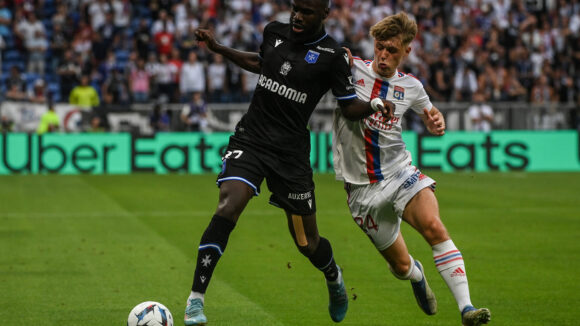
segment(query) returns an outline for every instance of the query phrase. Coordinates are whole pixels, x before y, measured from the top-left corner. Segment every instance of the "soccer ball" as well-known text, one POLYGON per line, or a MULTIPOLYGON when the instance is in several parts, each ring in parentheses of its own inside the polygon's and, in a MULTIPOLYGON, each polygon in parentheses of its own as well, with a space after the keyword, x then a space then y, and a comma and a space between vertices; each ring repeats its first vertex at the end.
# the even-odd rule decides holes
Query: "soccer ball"
POLYGON ((168 308, 162 304, 157 302, 151 301, 147 301, 139 304, 134 307, 129 314, 127 324, 127 326, 173 326, 173 318, 168 308))

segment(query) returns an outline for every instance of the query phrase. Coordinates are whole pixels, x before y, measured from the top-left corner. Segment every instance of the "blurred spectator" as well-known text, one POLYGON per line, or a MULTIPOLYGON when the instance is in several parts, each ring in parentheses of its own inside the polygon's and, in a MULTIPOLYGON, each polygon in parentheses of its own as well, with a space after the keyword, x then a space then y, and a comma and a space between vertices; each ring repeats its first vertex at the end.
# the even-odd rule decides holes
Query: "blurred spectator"
POLYGON ((153 106, 153 111, 150 117, 150 125, 154 132, 161 132, 170 130, 170 124, 171 118, 167 111, 162 108, 161 104, 157 103, 153 106))
POLYGON ((549 103, 552 99, 553 93, 553 89, 548 83, 548 78, 544 75, 543 75, 535 81, 535 84, 532 88, 530 96, 530 102, 534 104, 545 104, 549 103))
POLYGON ((185 125, 187 131, 204 131, 207 126, 207 106, 200 92, 194 92, 189 102, 183 106, 181 113, 181 120, 185 125))
POLYGON ((131 1, 127 0, 113 0, 111 3, 113 11, 114 25, 116 29, 122 31, 126 29, 129 25, 131 19, 132 7, 131 1))
POLYGON ((53 30, 50 45, 50 58, 49 64, 52 71, 56 71, 61 64, 64 58, 66 49, 69 49, 69 38, 63 30, 63 25, 58 24, 53 26, 53 30))
POLYGON ((145 62, 142 58, 138 58, 136 66, 132 67, 130 72, 129 79, 130 89, 132 97, 134 102, 141 103, 147 102, 149 98, 150 90, 150 76, 145 67, 145 62))
POLYGON ((27 96, 26 91, 26 84, 24 78, 21 73, 17 66, 11 66, 10 73, 6 82, 6 86, 7 92, 6 90, 5 96, 7 100, 25 100, 27 96))
POLYGON ((487 132, 491 131, 493 120, 493 116, 494 116, 492 108, 488 104, 484 103, 485 97, 482 91, 477 91, 473 96, 474 103, 468 108, 468 114, 471 121, 471 130, 476 131, 480 131, 487 132))
POLYGON ((41 21, 39 21, 34 13, 28 13, 27 17, 21 20, 16 23, 15 32, 16 36, 22 41, 22 48, 29 54, 28 69, 37 67, 34 64, 38 61, 38 53, 42 52, 40 59, 44 59, 43 54, 47 47, 44 26, 41 21))
POLYGON ((520 82, 517 77, 517 73, 516 68, 512 66, 508 71, 506 76, 503 82, 502 92, 503 96, 502 100, 513 101, 526 101, 527 92, 526 88, 524 88, 520 82))
POLYGON ((191 26, 182 34, 180 36, 177 41, 177 45, 180 50, 182 58, 188 59, 187 58, 190 52, 198 50, 198 43, 194 33, 195 29, 191 26))
POLYGON ((118 31, 114 23, 113 12, 106 12, 104 21, 98 29, 93 29, 101 36, 105 52, 112 48, 114 41, 118 31))
POLYGON ((181 72, 179 89, 183 98, 187 100, 191 99, 193 93, 196 92, 201 93, 205 92, 206 80, 205 71, 202 63, 199 62, 197 56, 196 52, 191 52, 189 53, 187 62, 183 64, 181 72))
POLYGON ((100 103, 99 97, 97 91, 93 86, 89 84, 90 79, 90 75, 83 75, 81 78, 81 84, 73 88, 72 92, 70 94, 69 99, 69 103, 77 106, 83 108, 91 108, 98 107, 100 103))
POLYGON ((66 30, 67 18, 68 14, 67 9, 67 5, 61 2, 56 7, 56 13, 52 16, 51 21, 52 19, 52 25, 53 29, 58 26, 61 30, 66 30))
POLYGON ((178 38, 181 38, 183 35, 188 33, 191 29, 195 30, 199 27, 200 23, 196 16, 196 12, 190 9, 191 7, 191 2, 187 0, 184 0, 176 6, 176 15, 175 19, 176 23, 176 34, 178 38))
POLYGON ((174 47, 171 52, 168 62, 176 68, 176 72, 174 80, 174 84, 173 87, 177 88, 180 82, 180 76, 183 64, 180 53, 179 49, 176 47, 174 47))
POLYGON ((29 101, 33 102, 34 103, 46 103, 48 98, 47 94, 46 87, 44 80, 39 78, 34 83, 33 87, 29 91, 27 95, 29 101))
POLYGON ((146 59, 151 49, 152 44, 151 43, 152 37, 150 36, 148 23, 146 19, 141 19, 139 22, 139 27, 135 33, 134 42, 134 46, 140 58, 146 59))
POLYGON ((4 38, 10 37, 12 34, 11 29, 12 31, 12 11, 7 5, 5 0, 0 0, 0 35, 4 38))
POLYGON ((5 98, 6 100, 19 101, 23 101, 27 99, 28 97, 25 91, 21 90, 16 84, 13 84, 8 86, 5 94, 5 98))
POLYGON ((161 53, 160 57, 160 61, 155 70, 154 75, 158 95, 161 102, 166 103, 173 99, 174 95, 177 90, 175 86, 175 79, 178 72, 176 67, 168 61, 167 55, 161 53))
POLYGON ((47 133, 55 132, 59 130, 60 123, 60 119, 58 115, 54 111, 54 104, 50 103, 48 106, 48 110, 42 115, 39 125, 37 129, 37 134, 41 135, 47 133))
POLYGON ((213 54, 213 61, 208 67, 208 76, 212 76, 208 80, 208 89, 210 96, 210 102, 227 102, 226 95, 227 88, 226 79, 226 73, 227 68, 223 58, 220 54, 213 54))
POLYGON ((35 30, 33 37, 28 39, 26 43, 26 47, 28 52, 28 62, 27 71, 30 73, 35 73, 40 75, 44 75, 45 71, 45 54, 47 50, 48 46, 48 42, 46 37, 43 31, 39 30, 35 30))
POLYGON ((129 86, 124 74, 122 68, 119 67, 112 69, 112 70, 103 84, 101 94, 102 92, 103 96, 112 95, 112 102, 119 104, 129 104, 130 100, 130 95, 129 86))
POLYGON ((2 35, 0 35, 0 71, 2 71, 2 53, 6 47, 6 45, 4 39, 2 35))
POLYGON ((83 62, 87 62, 90 57, 91 52, 92 48, 92 30, 90 26, 81 21, 77 30, 73 38, 71 46, 76 55, 80 56, 83 62))
POLYGON ((91 2, 88 7, 88 17, 90 18, 91 26, 93 30, 97 30, 104 24, 106 19, 106 15, 111 12, 111 6, 107 0, 97 0, 91 2))
POLYGON ((175 26, 171 18, 168 14, 166 10, 160 10, 158 19, 153 22, 151 29, 151 35, 155 35, 159 33, 164 32, 173 35, 175 34, 175 26))
POLYGON ((477 90, 477 83, 476 74, 471 65, 464 65, 458 69, 455 74, 454 85, 454 93, 455 91, 454 99, 458 101, 470 101, 473 93, 477 90))
POLYGON ((75 85, 77 85, 80 80, 81 72, 82 72, 81 67, 75 59, 71 50, 66 50, 62 62, 59 66, 57 70, 57 74, 60 78, 60 99, 67 99, 75 85))
POLYGON ((163 20, 162 24, 163 24, 160 30, 154 34, 154 41, 158 54, 162 54, 169 55, 173 47, 174 38, 174 34, 168 30, 166 26, 167 22, 163 20))

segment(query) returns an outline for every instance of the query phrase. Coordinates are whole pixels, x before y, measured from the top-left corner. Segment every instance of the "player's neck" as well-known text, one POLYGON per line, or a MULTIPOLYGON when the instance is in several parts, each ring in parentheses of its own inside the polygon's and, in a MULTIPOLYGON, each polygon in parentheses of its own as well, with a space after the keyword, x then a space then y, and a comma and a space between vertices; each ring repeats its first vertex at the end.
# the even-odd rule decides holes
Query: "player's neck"
POLYGON ((320 40, 327 34, 323 25, 322 25, 319 30, 313 33, 314 34, 304 35, 297 35, 291 32, 290 33, 290 37, 293 42, 297 43, 308 44, 316 42, 320 40))

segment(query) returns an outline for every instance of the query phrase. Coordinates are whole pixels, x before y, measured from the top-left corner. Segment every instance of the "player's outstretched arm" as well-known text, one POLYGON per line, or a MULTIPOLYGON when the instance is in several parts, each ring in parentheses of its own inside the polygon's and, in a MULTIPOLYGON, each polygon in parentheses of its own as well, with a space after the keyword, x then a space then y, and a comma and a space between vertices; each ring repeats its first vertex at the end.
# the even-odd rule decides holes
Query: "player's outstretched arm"
POLYGON ((441 112, 434 106, 430 109, 432 110, 423 109, 423 114, 419 114, 429 132, 434 135, 441 136, 445 134, 445 120, 441 112))
POLYGON ((194 32, 196 37, 199 42, 204 42, 211 51, 222 55, 241 68, 254 73, 260 73, 261 67, 261 61, 258 53, 241 51, 227 47, 217 42, 213 34, 209 30, 199 29, 194 32))
POLYGON ((349 120, 354 121, 359 120, 368 116, 378 111, 380 111, 384 117, 388 120, 392 119, 395 108, 395 104, 390 101, 382 99, 376 98, 369 102, 363 101, 357 98, 346 100, 339 100, 338 103, 342 113, 345 118, 349 120))

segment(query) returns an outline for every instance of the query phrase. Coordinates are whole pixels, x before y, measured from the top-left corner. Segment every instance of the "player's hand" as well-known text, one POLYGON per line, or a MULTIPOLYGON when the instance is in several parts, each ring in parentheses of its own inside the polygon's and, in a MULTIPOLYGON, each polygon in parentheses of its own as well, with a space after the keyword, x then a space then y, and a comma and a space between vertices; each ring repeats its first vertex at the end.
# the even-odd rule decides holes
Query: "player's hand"
POLYGON ((423 120, 427 129, 430 133, 434 135, 441 136, 445 134, 445 121, 441 112, 437 109, 428 111, 425 107, 423 110, 424 117, 423 120))
POLYGON ((214 36, 209 30, 203 29, 196 29, 194 33, 195 36, 199 43, 200 42, 204 42, 210 50, 214 51, 217 46, 217 42, 214 36))
POLYGON ((342 48, 346 51, 346 52, 348 56, 349 60, 349 66, 352 67, 353 65, 353 57, 351 52, 349 48, 345 47, 342 48))
POLYGON ((395 110, 396 107, 394 103, 388 100, 382 99, 383 105, 378 105, 379 110, 385 119, 388 121, 394 118, 394 114, 395 110))

